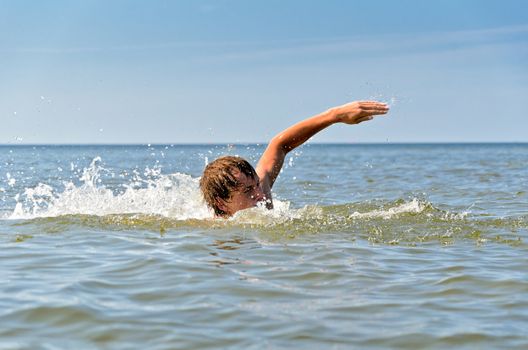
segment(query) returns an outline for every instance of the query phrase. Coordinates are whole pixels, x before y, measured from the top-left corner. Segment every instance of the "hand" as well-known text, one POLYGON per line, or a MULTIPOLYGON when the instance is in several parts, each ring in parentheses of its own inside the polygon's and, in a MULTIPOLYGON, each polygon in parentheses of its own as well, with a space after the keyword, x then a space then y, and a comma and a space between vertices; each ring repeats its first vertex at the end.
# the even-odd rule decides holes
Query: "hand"
POLYGON ((332 108, 332 112, 334 113, 335 117, 338 122, 342 122, 348 124, 356 124, 373 119, 373 115, 380 115, 385 114, 390 110, 387 104, 374 101, 356 101, 358 102, 353 102, 337 107, 332 108))

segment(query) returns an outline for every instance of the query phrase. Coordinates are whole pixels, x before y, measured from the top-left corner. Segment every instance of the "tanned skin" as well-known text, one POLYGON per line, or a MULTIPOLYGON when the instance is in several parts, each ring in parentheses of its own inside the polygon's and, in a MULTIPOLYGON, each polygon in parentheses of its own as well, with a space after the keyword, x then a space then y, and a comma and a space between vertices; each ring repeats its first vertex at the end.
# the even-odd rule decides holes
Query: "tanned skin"
POLYGON ((218 205, 230 216, 240 210, 255 206, 259 202, 266 201, 266 205, 270 210, 272 206, 271 190, 275 181, 279 174, 286 156, 291 151, 322 130, 336 123, 357 124, 373 119, 377 115, 384 115, 390 110, 387 104, 374 101, 357 101, 331 108, 324 112, 302 121, 284 130, 272 138, 256 167, 257 179, 249 178, 239 173, 233 174, 241 184, 228 201, 219 199, 218 205))

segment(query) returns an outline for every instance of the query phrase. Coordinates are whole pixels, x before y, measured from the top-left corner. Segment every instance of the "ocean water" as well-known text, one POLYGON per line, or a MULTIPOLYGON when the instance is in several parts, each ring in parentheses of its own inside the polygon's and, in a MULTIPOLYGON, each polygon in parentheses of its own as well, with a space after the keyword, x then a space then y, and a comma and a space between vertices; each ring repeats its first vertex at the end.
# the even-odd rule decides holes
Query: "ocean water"
POLYGON ((344 349, 417 348, 440 349, 528 349, 528 144, 433 144, 325 145, 309 144, 290 153, 274 189, 275 210, 258 208, 242 211, 230 220, 214 220, 203 203, 197 186, 204 164, 222 154, 238 154, 256 163, 264 147, 260 145, 0 146, 0 349, 220 349, 344 349))

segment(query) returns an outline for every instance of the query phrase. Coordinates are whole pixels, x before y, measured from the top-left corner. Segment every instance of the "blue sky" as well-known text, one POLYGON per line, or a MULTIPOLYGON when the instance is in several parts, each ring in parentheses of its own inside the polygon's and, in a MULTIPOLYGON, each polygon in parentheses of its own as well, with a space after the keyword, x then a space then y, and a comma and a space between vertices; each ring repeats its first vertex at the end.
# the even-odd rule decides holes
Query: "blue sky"
POLYGON ((0 1, 0 144, 43 143, 185 143, 264 142, 290 124, 335 105, 358 99, 379 99, 392 103, 391 114, 357 126, 336 125, 316 136, 313 142, 437 142, 528 141, 528 116, 525 108, 528 98, 528 2, 524 1, 330 1, 41 1, 0 1))

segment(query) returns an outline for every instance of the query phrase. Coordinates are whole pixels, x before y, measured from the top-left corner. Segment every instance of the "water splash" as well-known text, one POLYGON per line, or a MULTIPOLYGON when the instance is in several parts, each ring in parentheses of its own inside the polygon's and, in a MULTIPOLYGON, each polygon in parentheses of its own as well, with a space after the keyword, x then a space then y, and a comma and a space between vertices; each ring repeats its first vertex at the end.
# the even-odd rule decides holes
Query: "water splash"
POLYGON ((213 213, 205 204, 199 189, 199 178, 180 173, 164 175, 159 167, 146 168, 142 171, 135 169, 128 180, 118 190, 104 179, 113 178, 111 172, 103 167, 101 157, 95 157, 89 166, 79 171, 77 185, 68 180, 59 189, 43 182, 26 189, 15 197, 16 205, 8 219, 34 219, 37 225, 54 226, 54 218, 61 217, 61 228, 64 223, 99 226, 105 229, 135 227, 163 232, 168 229, 182 227, 201 227, 205 228, 222 227, 248 232, 255 231, 264 234, 265 240, 287 239, 303 235, 337 231, 341 235, 351 234, 377 244, 417 244, 432 241, 439 241, 443 244, 451 244, 456 239, 474 239, 481 243, 487 241, 498 241, 510 244, 520 244, 516 233, 526 231, 528 218, 492 219, 468 217, 468 212, 453 212, 439 209, 426 200, 414 198, 405 200, 349 203, 330 206, 311 205, 293 209, 290 202, 274 199, 274 210, 268 210, 262 206, 241 211, 228 220, 214 219, 213 213))
MULTIPOLYGON (((403 95, 392 88, 391 86, 374 82, 367 81, 361 85, 361 90, 366 94, 364 100, 373 100, 383 102, 387 104, 391 108, 398 106, 405 103, 406 104, 412 102, 412 99, 408 97, 403 95)), ((349 96, 354 96, 356 95, 350 91, 349 96)))
POLYGON ((229 222, 235 224, 262 226, 275 226, 290 222, 293 220, 303 220, 312 217, 320 217, 323 213, 322 208, 317 206, 307 206, 297 209, 291 207, 291 203, 287 201, 281 201, 276 199, 272 202, 274 206, 273 210, 266 209, 265 204, 261 203, 256 207, 237 212, 234 216, 229 219, 229 222))
POLYGON ((16 183, 16 179, 12 177, 10 173, 8 171, 6 174, 7 182, 7 184, 11 187, 13 187, 16 183))
MULTIPOLYGON (((199 178, 194 178, 189 175, 178 173, 163 175, 160 168, 147 168, 142 172, 135 170, 128 183, 121 185, 123 190, 119 191, 105 187, 102 175, 109 171, 104 168, 100 157, 95 157, 79 176, 80 185, 76 185, 70 181, 64 183, 64 190, 60 191, 45 183, 39 183, 35 186, 26 189, 15 197, 16 205, 9 219, 28 219, 69 215, 89 215, 102 216, 120 214, 140 214, 160 216, 178 220, 199 219, 213 219, 212 211, 205 205, 199 189, 199 178)), ((290 207, 290 202, 274 199, 274 210, 268 210, 261 206, 239 212, 227 221, 234 224, 245 224, 261 226, 274 226, 297 220, 326 220, 332 216, 332 221, 362 219, 389 219, 404 214, 419 214, 433 207, 430 203, 415 198, 410 201, 391 203, 384 207, 365 207, 360 203, 351 208, 349 212, 343 212, 339 209, 325 213, 329 209, 318 205, 307 206, 297 209, 290 207)), ((446 217, 451 214, 443 213, 446 217)))
MULTIPOLYGON (((105 187, 104 176, 112 173, 103 166, 101 157, 95 157, 88 166, 78 173, 80 184, 76 185, 71 181, 63 182, 64 189, 60 190, 44 183, 38 183, 35 187, 26 188, 23 193, 16 195, 16 205, 8 219, 31 219, 74 215, 103 216, 137 214, 144 215, 159 216, 177 220, 206 220, 215 218, 212 212, 206 205, 199 189, 199 179, 186 174, 178 173, 163 175, 160 168, 155 168, 146 167, 142 173, 136 169, 132 170, 129 182, 121 185, 122 191, 105 187)), ((229 223, 240 224, 273 225, 290 220, 305 217, 307 212, 311 210, 307 207, 299 209, 290 208, 290 202, 274 199, 274 210, 268 210, 263 206, 241 211, 227 221, 229 223)))
MULTIPOLYGON (((118 191, 106 187, 102 175, 110 172, 103 167, 101 157, 95 157, 88 167, 84 168, 79 176, 80 185, 75 185, 72 181, 64 182, 64 189, 61 191, 45 183, 39 183, 35 186, 26 189, 15 197, 16 205, 8 219, 33 219, 74 215, 105 216, 135 214, 157 216, 177 220, 208 220, 214 218, 213 212, 206 206, 199 188, 199 179, 186 174, 178 173, 163 175, 160 168, 152 168, 148 167, 142 172, 135 169, 131 172, 132 176, 128 183, 121 185, 124 190, 118 191)), ((292 209, 288 201, 274 200, 274 210, 267 210, 264 205, 239 212, 228 221, 229 223, 262 225, 275 224, 303 216, 307 208, 292 209)))
POLYGON ((167 175, 162 175, 159 169, 146 168, 143 176, 137 172, 130 183, 123 185, 124 190, 120 192, 107 188, 102 182, 101 175, 106 170, 101 166, 101 157, 95 157, 88 167, 84 169, 79 179, 82 183, 77 186, 72 181, 64 183, 64 191, 60 192, 47 184, 41 183, 32 188, 26 188, 23 193, 16 196, 16 206, 9 219, 29 219, 43 217, 52 217, 81 214, 102 216, 116 214, 142 214, 159 215, 182 220, 211 218, 212 214, 203 201, 198 185, 199 179, 185 174, 178 173, 167 175))
POLYGON ((406 213, 412 213, 416 214, 421 213, 425 210, 432 207, 431 204, 425 201, 421 201, 415 198, 409 202, 403 203, 399 205, 385 209, 379 209, 361 213, 356 211, 350 215, 350 218, 378 218, 389 219, 395 216, 406 213))

